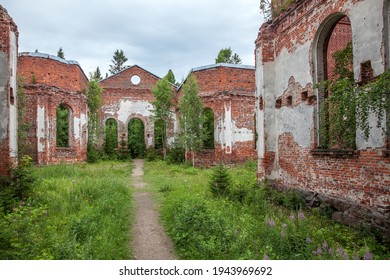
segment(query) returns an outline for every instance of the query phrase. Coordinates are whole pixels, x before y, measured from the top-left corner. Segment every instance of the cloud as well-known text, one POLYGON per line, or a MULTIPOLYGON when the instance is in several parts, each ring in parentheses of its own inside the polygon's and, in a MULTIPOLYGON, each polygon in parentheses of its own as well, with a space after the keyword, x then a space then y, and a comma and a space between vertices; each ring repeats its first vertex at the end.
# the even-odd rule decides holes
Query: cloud
POLYGON ((103 73, 107 72, 115 49, 122 49, 128 58, 128 65, 137 64, 159 76, 164 76, 169 69, 173 70, 178 80, 184 78, 191 68, 203 65, 212 64, 220 49, 229 46, 240 55, 244 64, 254 65, 254 44, 262 19, 258 7, 258 1, 250 0, 202 0, 190 1, 168 0, 163 1, 153 0, 134 1, 122 0, 105 1, 101 0, 90 1, 76 0, 34 0, 3 0, 3 5, 14 19, 19 28, 19 51, 32 51, 37 50, 55 55, 59 47, 63 48, 67 59, 78 61, 87 75, 99 65, 103 73))

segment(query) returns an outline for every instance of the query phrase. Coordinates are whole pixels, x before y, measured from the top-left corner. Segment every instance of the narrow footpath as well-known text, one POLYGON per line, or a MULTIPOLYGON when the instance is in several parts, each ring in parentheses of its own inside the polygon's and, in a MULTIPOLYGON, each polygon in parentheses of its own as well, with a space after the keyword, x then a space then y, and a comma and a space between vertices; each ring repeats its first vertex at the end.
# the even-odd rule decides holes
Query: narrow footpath
POLYGON ((146 185, 143 179, 144 160, 135 159, 134 162, 134 167, 132 175, 132 184, 135 190, 134 194, 135 210, 135 219, 132 231, 132 240, 133 256, 135 260, 172 260, 176 259, 174 252, 173 245, 171 241, 160 224, 159 219, 159 214, 156 209, 150 193, 145 190, 146 185))

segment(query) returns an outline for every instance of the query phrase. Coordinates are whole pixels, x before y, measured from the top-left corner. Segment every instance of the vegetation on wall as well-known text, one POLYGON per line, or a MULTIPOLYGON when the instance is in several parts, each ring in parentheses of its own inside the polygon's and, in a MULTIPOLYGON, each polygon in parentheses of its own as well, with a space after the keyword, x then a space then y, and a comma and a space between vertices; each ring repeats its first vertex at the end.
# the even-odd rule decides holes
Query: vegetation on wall
POLYGON ((69 109, 66 105, 62 104, 61 104, 57 107, 56 112, 56 146, 59 147, 69 147, 69 109))
POLYGON ((31 128, 32 124, 25 121, 26 103, 26 97, 24 89, 24 85, 23 81, 21 77, 18 77, 17 92, 17 99, 18 121, 18 155, 19 161, 26 155, 29 153, 29 148, 27 142, 26 142, 28 134, 28 130, 31 128))
POLYGON ((105 128, 105 142, 104 149, 105 153, 109 159, 116 159, 117 155, 118 143, 118 125, 115 119, 109 119, 106 121, 105 128))
POLYGON ((336 79, 326 81, 317 85, 324 94, 329 96, 321 102, 320 115, 321 124, 319 129, 320 139, 320 148, 331 148, 354 149, 356 144, 356 129, 361 130, 365 138, 368 139, 372 128, 369 119, 370 115, 374 116, 377 120, 377 128, 382 127, 385 134, 390 129, 388 120, 384 126, 383 123, 390 109, 390 70, 386 71, 374 80, 364 85, 359 85, 355 83, 352 68, 353 53, 352 46, 350 42, 345 49, 335 52, 333 57, 336 65, 335 73, 336 79))

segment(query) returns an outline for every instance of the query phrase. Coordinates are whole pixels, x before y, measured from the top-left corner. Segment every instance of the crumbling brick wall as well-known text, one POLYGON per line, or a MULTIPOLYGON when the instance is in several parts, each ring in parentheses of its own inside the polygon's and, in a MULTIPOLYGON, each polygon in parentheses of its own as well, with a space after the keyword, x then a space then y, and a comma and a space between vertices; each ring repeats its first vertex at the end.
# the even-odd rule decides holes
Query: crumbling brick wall
POLYGON ((9 171, 9 168, 17 164, 18 151, 17 140, 18 135, 17 132, 17 80, 16 76, 18 44, 18 30, 16 25, 6 10, 0 4, 0 175, 7 175, 9 171))
POLYGON ((152 90, 155 85, 160 78, 140 67, 135 65, 120 72, 101 81, 101 85, 104 90, 102 98, 103 102, 101 110, 101 121, 103 126, 108 119, 115 119, 118 124, 118 145, 122 140, 127 143, 128 136, 128 125, 132 118, 139 118, 144 123, 145 141, 146 148, 154 148, 154 135, 153 107, 152 102, 154 98, 152 90))
POLYGON ((383 46, 388 46, 388 38, 383 32, 388 29, 388 20, 383 20, 388 13, 382 0, 365 1, 351 0, 330 1, 326 0, 306 0, 296 2, 271 21, 261 26, 256 43, 256 102, 258 137, 259 178, 273 179, 276 185, 300 190, 310 206, 329 205, 334 211, 333 218, 338 221, 355 226, 367 223, 390 234, 390 162, 386 144, 388 136, 383 132, 382 127, 376 129, 376 121, 373 117, 370 124, 373 128, 369 140, 364 138, 361 131, 356 131, 356 149, 352 151, 319 149, 319 138, 317 133, 319 126, 319 103, 323 97, 313 85, 324 80, 326 70, 330 77, 335 65, 328 65, 328 70, 324 66, 324 46, 327 35, 339 20, 347 16, 351 25, 352 34, 334 34, 338 39, 331 39, 330 48, 341 49, 349 37, 353 41, 353 69, 355 81, 359 82, 361 78, 361 64, 369 60, 372 74, 376 76, 384 72, 386 68, 383 46), (331 41, 342 44, 334 47, 331 41))
POLYGON ((20 53, 18 60, 18 74, 21 78, 23 83, 26 96, 26 108, 24 122, 29 124, 25 146, 27 153, 31 155, 38 164, 55 164, 63 162, 81 162, 86 160, 87 130, 87 101, 84 92, 87 87, 88 80, 84 73, 77 62, 65 60, 57 57, 39 53, 20 53), (68 147, 57 147, 56 140, 56 110, 61 103, 69 108, 69 143, 68 147))
MULTIPOLYGON (((195 155, 195 163, 198 165, 213 165, 222 161, 227 164, 243 162, 256 158, 255 135, 256 137, 255 124, 255 89, 254 68, 250 66, 227 64, 216 64, 192 69, 192 73, 197 80, 199 88, 199 95, 203 100, 205 108, 211 108, 214 114, 214 150, 202 150, 195 155)), ((178 94, 178 98, 183 95, 183 91, 181 87, 178 94)))

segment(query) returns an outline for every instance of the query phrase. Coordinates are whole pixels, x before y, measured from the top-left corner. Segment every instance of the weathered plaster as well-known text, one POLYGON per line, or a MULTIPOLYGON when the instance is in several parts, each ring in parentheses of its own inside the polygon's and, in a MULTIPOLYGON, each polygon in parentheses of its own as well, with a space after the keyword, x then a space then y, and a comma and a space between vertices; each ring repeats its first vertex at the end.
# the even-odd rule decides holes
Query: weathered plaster
POLYGON ((126 123, 130 115, 136 114, 147 117, 153 116, 151 110, 153 109, 153 105, 149 102, 145 101, 121 100, 119 105, 119 109, 114 108, 110 109, 106 108, 105 111, 106 114, 110 114, 115 115, 113 114, 117 113, 118 117, 117 119, 123 123, 126 123))
POLYGON ((313 126, 313 119, 314 107, 305 104, 301 104, 298 106, 293 108, 285 107, 281 108, 279 111, 280 116, 277 118, 281 120, 279 124, 279 135, 286 133, 291 133, 294 137, 297 144, 304 148, 307 148, 311 146, 311 130, 313 126))
POLYGON ((377 16, 383 14, 383 1, 379 1, 375 4, 370 1, 361 1, 353 5, 353 9, 351 9, 348 16, 349 16, 351 23, 353 37, 354 61, 354 75, 356 80, 359 80, 360 70, 360 63, 370 60, 371 61, 371 65, 374 71, 374 76, 378 75, 384 71, 384 63, 382 53, 381 53, 383 41, 383 33, 384 28, 382 16, 377 16))
POLYGON ((16 80, 17 76, 16 71, 17 73, 17 37, 15 32, 10 32, 10 74, 11 72, 10 81, 10 89, 12 89, 14 102, 13 103, 9 102, 10 110, 9 128, 10 148, 10 154, 11 158, 16 158, 18 153, 18 143, 17 145, 18 138, 18 134, 17 130, 18 126, 17 119, 17 82, 16 80))
POLYGON ((37 137, 38 141, 37 145, 38 153, 43 152, 44 152, 45 144, 46 131, 45 126, 45 109, 43 105, 42 107, 38 105, 37 112, 37 137))
POLYGON ((8 90, 9 74, 8 59, 8 55, 5 53, 0 51, 0 138, 1 140, 7 138, 8 134, 8 118, 9 120, 8 111, 8 90))

